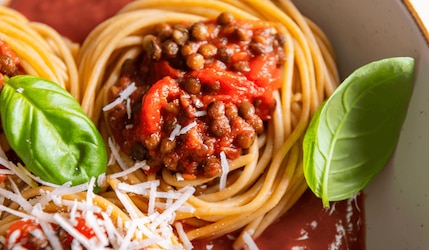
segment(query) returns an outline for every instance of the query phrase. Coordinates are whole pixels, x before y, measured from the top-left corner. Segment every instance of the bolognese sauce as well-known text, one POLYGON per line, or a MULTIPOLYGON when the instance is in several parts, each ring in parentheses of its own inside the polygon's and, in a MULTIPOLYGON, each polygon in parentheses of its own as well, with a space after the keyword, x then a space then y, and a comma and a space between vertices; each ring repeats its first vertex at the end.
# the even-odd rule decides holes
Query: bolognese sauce
POLYGON ((11 76, 19 75, 24 73, 24 71, 20 64, 20 61, 16 54, 7 43, 0 38, 0 83, 1 89, 4 84, 4 76, 13 77, 11 76))
POLYGON ((227 159, 236 159, 250 147, 257 136, 264 131, 265 122, 270 120, 276 104, 272 92, 281 86, 281 67, 285 59, 284 44, 285 40, 272 23, 258 20, 239 20, 229 13, 222 13, 215 19, 188 24, 184 23, 173 24, 165 23, 154 26, 152 32, 143 38, 143 52, 137 60, 126 60, 123 64, 118 82, 111 90, 110 101, 114 102, 128 86, 135 85, 135 90, 128 99, 107 111, 108 123, 115 140, 122 150, 136 160, 146 160, 150 168, 149 173, 158 172, 163 166, 174 172, 181 173, 185 179, 194 179, 200 177, 213 177, 219 174, 221 169, 220 153, 224 153, 227 159))
MULTIPOLYGON (((18 75, 24 74, 25 72, 20 63, 20 59, 12 49, 9 44, 8 44, 0 38, 0 93, 5 83, 4 81, 4 77, 12 77, 18 75)), ((8 146, 1 145, 9 159, 15 162, 19 162, 21 161, 14 151, 8 146)), ((6 179, 6 174, 0 174, 0 184, 6 179)), ((3 133, 3 129, 0 121, 0 133, 3 133)), ((4 168, 2 165, 0 168, 4 168)), ((5 144, 0 141, 0 143, 5 144)))

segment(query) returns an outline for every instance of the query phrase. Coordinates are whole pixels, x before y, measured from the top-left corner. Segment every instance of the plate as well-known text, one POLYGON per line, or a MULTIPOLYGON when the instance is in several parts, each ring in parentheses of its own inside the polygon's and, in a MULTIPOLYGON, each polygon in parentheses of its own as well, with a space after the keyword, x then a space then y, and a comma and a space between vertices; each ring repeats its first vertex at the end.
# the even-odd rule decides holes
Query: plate
POLYGON ((407 3, 401 1, 381 0, 363 0, 359 1, 345 0, 330 1, 301 0, 295 2, 300 10, 317 22, 326 33, 332 43, 336 53, 341 74, 344 77, 360 66, 371 61, 387 57, 398 56, 410 56, 415 58, 416 62, 415 85, 406 120, 403 127, 398 145, 389 163, 365 190, 366 241, 367 249, 429 249, 429 187, 427 179, 429 172, 427 165, 429 159, 429 56, 428 37, 424 37, 424 29, 420 27, 407 7, 407 3))
MULTIPOLYGON (((429 174, 429 169, 426 165, 429 160, 429 56, 428 40, 406 2, 386 0, 332 0, 328 1, 312 0, 300 0, 294 2, 302 12, 316 22, 326 33, 331 42, 336 53, 340 72, 343 78, 359 67, 371 61, 394 56, 410 56, 416 59, 416 70, 414 92, 398 145, 388 165, 364 191, 365 197, 366 249, 429 249, 429 186, 426 179, 429 174)), ((75 41, 81 42, 93 27, 125 4, 129 0, 81 1, 17 1, 12 1, 11 6, 21 11, 31 19, 47 23, 75 41), (80 13, 77 19, 75 13, 80 13)), ((282 228, 288 221, 282 220, 272 227, 259 241, 262 249, 272 246, 279 248, 278 242, 284 242, 282 228)))

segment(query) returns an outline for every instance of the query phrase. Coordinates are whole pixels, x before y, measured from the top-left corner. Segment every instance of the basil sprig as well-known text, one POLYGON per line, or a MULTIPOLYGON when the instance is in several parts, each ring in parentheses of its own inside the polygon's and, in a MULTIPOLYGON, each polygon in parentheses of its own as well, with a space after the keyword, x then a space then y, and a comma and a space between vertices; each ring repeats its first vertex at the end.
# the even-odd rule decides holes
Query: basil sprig
POLYGON ((305 135, 303 144, 304 156, 304 170, 306 181, 313 192, 322 199, 324 206, 328 207, 330 201, 336 201, 346 199, 363 189, 380 171, 384 167, 391 156, 399 139, 401 128, 405 119, 409 102, 412 94, 414 71, 414 59, 407 57, 396 57, 373 62, 358 69, 349 76, 317 111, 313 118, 305 135))
POLYGON ((0 109, 2 126, 7 140, 12 148, 22 160, 28 169, 43 180, 56 184, 62 184, 69 181, 74 185, 88 182, 91 177, 97 177, 106 171, 107 156, 106 149, 103 139, 92 121, 83 111, 80 105, 75 98, 60 86, 50 81, 35 76, 23 75, 5 79, 6 83, 2 90, 0 97, 0 109))

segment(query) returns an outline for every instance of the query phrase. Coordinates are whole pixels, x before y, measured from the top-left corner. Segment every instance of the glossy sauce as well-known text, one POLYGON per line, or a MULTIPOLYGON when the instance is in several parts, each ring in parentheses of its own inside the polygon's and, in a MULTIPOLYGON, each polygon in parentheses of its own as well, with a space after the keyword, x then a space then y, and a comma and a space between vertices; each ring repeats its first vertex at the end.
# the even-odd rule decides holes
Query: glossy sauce
MULTIPOLYGON (((321 200, 316 197, 308 190, 294 207, 278 221, 269 227, 256 241, 260 249, 365 249, 364 228, 364 196, 360 195, 345 201, 332 203, 330 209, 323 209, 321 200)), ((115 13, 130 0, 106 0, 102 1, 80 0, 55 1, 39 0, 27 1, 23 0, 14 0, 10 5, 25 15, 31 20, 43 22, 49 24, 65 36, 76 42, 82 42, 91 29, 103 20, 115 13)), ((231 248, 233 234, 227 237, 207 242, 194 242, 195 249, 227 249, 231 248)))

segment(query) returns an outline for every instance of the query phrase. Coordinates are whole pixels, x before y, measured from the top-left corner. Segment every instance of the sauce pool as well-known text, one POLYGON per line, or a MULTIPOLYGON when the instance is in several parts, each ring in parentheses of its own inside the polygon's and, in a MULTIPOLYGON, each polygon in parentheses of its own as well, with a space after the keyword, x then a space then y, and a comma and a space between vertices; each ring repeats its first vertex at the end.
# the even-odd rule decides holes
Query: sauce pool
MULTIPOLYGON (((323 208, 321 200, 314 196, 311 191, 307 191, 289 212, 268 228, 256 241, 259 249, 291 249, 295 250, 304 249, 365 249, 364 199, 364 195, 360 194, 351 199, 332 203, 329 209, 323 208)), ((48 24, 66 37, 75 42, 82 43, 84 39, 95 26, 107 18, 113 15, 131 0, 106 0, 102 1, 90 0, 45 1, 41 0, 26 1, 22 0, 13 0, 9 6, 19 11, 31 20, 48 24)), ((195 249, 230 249, 234 235, 230 235, 211 241, 204 241, 194 242, 195 249)))

